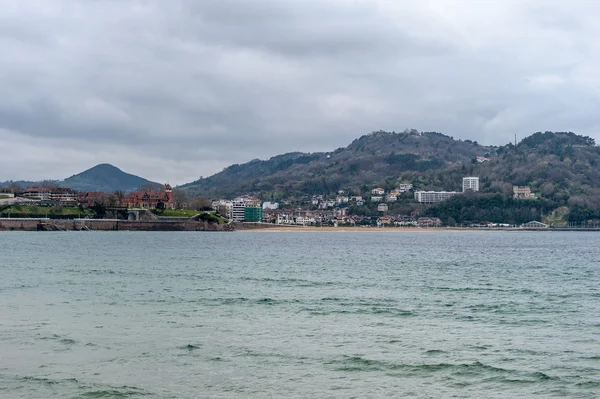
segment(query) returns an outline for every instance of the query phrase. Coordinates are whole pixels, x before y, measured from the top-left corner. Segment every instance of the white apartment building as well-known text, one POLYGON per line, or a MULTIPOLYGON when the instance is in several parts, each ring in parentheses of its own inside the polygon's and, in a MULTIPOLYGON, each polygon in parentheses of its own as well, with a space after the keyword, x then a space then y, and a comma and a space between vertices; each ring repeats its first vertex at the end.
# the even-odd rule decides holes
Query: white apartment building
POLYGON ((373 189, 371 193, 373 194, 371 195, 383 195, 385 192, 386 191, 382 188, 376 188, 374 189, 373 189))
POLYGON ((462 188, 462 192, 471 191, 475 192, 479 191, 479 177, 464 177, 463 179, 462 188))
POLYGON ((427 204, 440 202, 452 197, 460 193, 454 191, 450 192, 442 191, 437 192, 435 191, 416 191, 414 195, 415 200, 420 203, 425 203, 427 204))
POLYGON ((279 207, 279 203, 275 202, 264 202, 263 205, 263 210, 277 210, 279 207))
POLYGON ((228 200, 219 200, 217 201, 213 201, 212 206, 213 209, 218 212, 225 217, 230 220, 232 220, 233 216, 233 202, 228 200))
POLYGON ((231 220, 235 222, 243 222, 245 218, 244 212, 246 205, 246 201, 245 201, 241 199, 237 199, 232 202, 232 216, 231 220))
POLYGON ((387 212, 388 210, 388 205, 384 203, 380 203, 382 204, 379 204, 377 210, 380 212, 387 212))
POLYGON ((379 202, 383 201, 383 196, 372 196, 371 198, 371 202, 379 202))
POLYGON ((407 183, 402 183, 404 184, 400 184, 398 188, 401 191, 399 192, 404 192, 409 191, 413 189, 413 184, 407 183))

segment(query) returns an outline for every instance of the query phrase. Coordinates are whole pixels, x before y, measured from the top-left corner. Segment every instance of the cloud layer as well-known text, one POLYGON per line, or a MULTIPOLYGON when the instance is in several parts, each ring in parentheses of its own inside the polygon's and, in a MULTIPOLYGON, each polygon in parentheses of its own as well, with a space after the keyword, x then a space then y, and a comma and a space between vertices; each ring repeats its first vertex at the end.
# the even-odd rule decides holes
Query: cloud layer
POLYGON ((290 151, 317 151, 334 149, 371 130, 433 130, 490 144, 502 144, 539 130, 569 130, 599 138, 600 78, 599 5, 585 1, 557 2, 549 0, 492 1, 301 0, 140 1, 0 0, 0 86, 3 90, 0 99, 0 180, 63 178, 101 162, 110 162, 129 172, 154 180, 184 183, 215 172, 230 164, 290 151))

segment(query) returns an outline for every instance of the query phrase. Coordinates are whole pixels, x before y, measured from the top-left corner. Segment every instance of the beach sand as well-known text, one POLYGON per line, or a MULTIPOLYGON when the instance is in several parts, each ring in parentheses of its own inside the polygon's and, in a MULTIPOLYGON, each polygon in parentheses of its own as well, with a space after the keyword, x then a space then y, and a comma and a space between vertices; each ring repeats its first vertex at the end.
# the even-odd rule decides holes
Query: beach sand
POLYGON ((381 228, 375 227, 331 227, 295 226, 284 226, 280 227, 273 227, 257 228, 246 230, 241 229, 240 231, 272 232, 349 232, 437 232, 460 231, 460 229, 450 228, 429 228, 407 227, 398 228, 386 227, 381 228))

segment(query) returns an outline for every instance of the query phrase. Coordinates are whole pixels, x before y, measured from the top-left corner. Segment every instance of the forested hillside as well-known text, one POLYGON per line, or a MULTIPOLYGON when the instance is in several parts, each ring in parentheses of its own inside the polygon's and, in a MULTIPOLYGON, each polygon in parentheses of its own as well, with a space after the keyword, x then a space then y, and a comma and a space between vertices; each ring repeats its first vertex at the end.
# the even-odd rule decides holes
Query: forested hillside
POLYGON ((311 194, 325 194, 335 192, 340 189, 360 190, 362 186, 375 184, 391 186, 396 183, 399 175, 408 172, 414 172, 414 176, 428 175, 435 170, 442 170, 464 164, 470 164, 472 157, 488 155, 494 148, 479 145, 477 142, 457 140, 440 133, 411 130, 400 133, 378 131, 362 137, 352 142, 349 146, 329 152, 307 154, 303 153, 292 153, 276 156, 266 161, 254 160, 245 164, 230 166, 218 174, 181 186, 189 195, 200 195, 210 197, 233 196, 246 193, 258 193, 268 191, 277 191, 288 195, 311 194))
MULTIPOLYGON (((511 143, 500 147, 486 146, 467 140, 456 140, 440 133, 411 131, 399 133, 378 131, 361 137, 346 147, 330 152, 308 154, 294 153, 277 156, 265 161, 255 160, 245 164, 232 166, 213 176, 182 186, 189 194, 213 197, 231 197, 245 193, 260 195, 265 199, 280 198, 297 198, 318 194, 328 195, 343 190, 359 195, 367 193, 375 185, 389 190, 401 182, 413 183, 415 190, 461 190, 462 176, 480 176, 480 193, 474 196, 461 196, 426 209, 426 214, 460 222, 477 221, 520 222, 531 219, 540 219, 561 207, 569 210, 569 221, 600 219, 600 149, 590 137, 580 136, 570 132, 539 132, 525 138, 515 146, 511 143), (513 185, 529 186, 535 195, 535 199, 517 201, 512 199, 513 185), (487 157, 478 161, 475 157, 487 157)), ((415 208, 407 195, 394 204, 394 209, 405 212, 415 208)), ((351 209, 364 214, 377 213, 368 209, 351 209)))

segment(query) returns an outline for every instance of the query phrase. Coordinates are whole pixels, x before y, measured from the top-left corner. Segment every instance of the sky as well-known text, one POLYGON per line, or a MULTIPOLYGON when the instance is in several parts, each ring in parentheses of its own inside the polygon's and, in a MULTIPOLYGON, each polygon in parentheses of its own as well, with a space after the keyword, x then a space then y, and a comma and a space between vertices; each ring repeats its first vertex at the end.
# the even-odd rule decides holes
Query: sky
POLYGON ((591 1, 512 0, 412 0, 94 0, 0 0, 0 180, 63 179, 102 162, 154 181, 181 184, 221 171, 227 165, 294 151, 327 151, 348 145, 354 139, 375 130, 402 131, 408 128, 442 133, 498 146, 540 130, 571 131, 600 139, 600 23, 600 3, 591 1))

